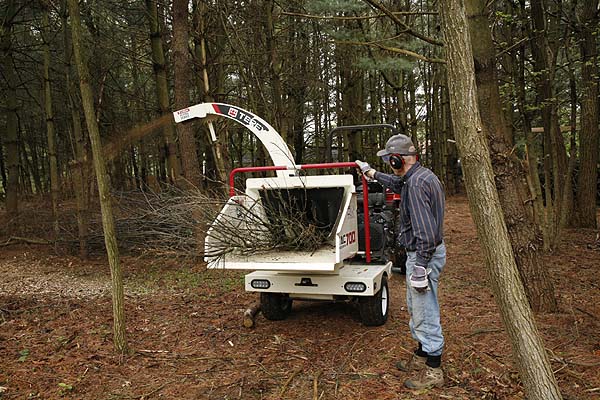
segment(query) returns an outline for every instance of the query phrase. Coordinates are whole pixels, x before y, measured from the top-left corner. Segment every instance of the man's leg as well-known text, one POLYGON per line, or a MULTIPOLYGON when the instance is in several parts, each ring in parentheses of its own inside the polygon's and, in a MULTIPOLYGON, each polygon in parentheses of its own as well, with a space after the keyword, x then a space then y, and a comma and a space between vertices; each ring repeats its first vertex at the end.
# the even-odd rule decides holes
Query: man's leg
POLYGON ((435 252, 427 267, 430 271, 428 276, 429 280, 429 288, 425 293, 420 293, 410 286, 410 275, 415 266, 416 254, 409 251, 406 266, 407 270, 406 276, 407 306, 410 317, 409 327, 412 335, 415 340, 422 345, 422 350, 429 355, 438 356, 442 354, 444 340, 440 320, 440 316, 438 298, 438 286, 439 278, 445 264, 446 254, 444 245, 442 244, 436 248, 435 252))
POLYGON ((413 337, 422 347, 422 355, 427 354, 426 363, 427 368, 421 371, 420 375, 404 382, 407 386, 417 388, 437 386, 443 383, 443 376, 440 366, 444 340, 441 327, 438 297, 438 286, 439 278, 445 264, 446 255, 443 243, 436 250, 427 267, 429 271, 429 289, 423 294, 410 286, 410 275, 415 265, 416 253, 408 252, 406 281, 407 285, 407 305, 410 316, 409 326, 413 337))

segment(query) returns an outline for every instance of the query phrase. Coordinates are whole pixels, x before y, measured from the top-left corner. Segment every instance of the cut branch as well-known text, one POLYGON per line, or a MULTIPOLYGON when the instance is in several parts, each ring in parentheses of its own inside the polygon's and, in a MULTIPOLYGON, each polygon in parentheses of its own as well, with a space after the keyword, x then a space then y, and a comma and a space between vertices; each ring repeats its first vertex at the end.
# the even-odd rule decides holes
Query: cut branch
POLYGON ((255 322, 255 317, 260 310, 260 303, 255 303, 248 307, 245 311, 243 317, 243 324, 246 328, 250 328, 254 326, 255 322))

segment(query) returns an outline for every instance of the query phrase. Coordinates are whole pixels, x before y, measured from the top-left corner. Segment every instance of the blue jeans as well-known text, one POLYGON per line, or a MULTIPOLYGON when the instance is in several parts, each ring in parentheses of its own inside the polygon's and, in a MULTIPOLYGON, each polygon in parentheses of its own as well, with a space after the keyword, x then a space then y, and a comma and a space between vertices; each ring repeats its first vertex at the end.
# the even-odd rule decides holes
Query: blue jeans
POLYGON ((429 282, 429 290, 423 293, 419 292, 410 286, 410 276, 416 263, 416 252, 407 252, 406 273, 407 306, 410 317, 409 327, 413 338, 422 344, 422 350, 433 356, 441 355, 442 353, 444 342, 440 320, 440 315, 438 299, 438 281, 446 261, 446 251, 445 244, 441 243, 436 249, 431 259, 426 267, 430 272, 428 276, 429 282))

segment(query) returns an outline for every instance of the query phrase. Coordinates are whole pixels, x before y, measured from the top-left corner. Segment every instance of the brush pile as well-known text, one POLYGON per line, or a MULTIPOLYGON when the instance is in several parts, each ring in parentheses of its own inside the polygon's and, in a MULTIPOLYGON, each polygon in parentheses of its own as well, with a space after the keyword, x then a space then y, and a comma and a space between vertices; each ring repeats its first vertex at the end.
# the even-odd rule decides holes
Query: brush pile
POLYGON ((286 190, 271 191, 271 196, 261 198, 261 202, 245 197, 230 201, 231 207, 230 211, 212 222, 210 234, 212 238, 217 239, 212 241, 210 254, 205 254, 212 257, 219 257, 232 251, 242 255, 248 255, 276 250, 285 251, 302 251, 313 252, 324 245, 330 232, 330 227, 319 223, 314 209, 310 207, 309 202, 292 195, 286 190))
MULTIPOLYGON (((216 218, 226 202, 234 202, 220 193, 208 193, 196 189, 183 190, 176 187, 163 185, 160 192, 149 190, 138 190, 113 193, 113 213, 119 250, 122 254, 191 259, 197 259, 204 256, 204 242, 208 228, 212 236, 218 238, 219 246, 212 246, 210 256, 217 258, 232 252, 247 255, 276 250, 284 251, 291 250, 314 251, 324 245, 331 230, 331 225, 320 223, 313 204, 303 191, 291 193, 286 190, 272 191, 258 202, 244 196, 235 202, 227 218, 216 218)), ((19 235, 28 243, 54 243, 52 210, 45 204, 40 204, 36 207, 28 207, 19 217, 19 235)), ((59 233, 56 246, 74 253, 78 251, 79 242, 76 207, 73 202, 62 201, 59 213, 59 233)), ((98 204, 92 204, 85 217, 88 228, 86 247, 89 255, 105 254, 105 247, 100 209, 98 204)), ((0 230, 0 239, 9 244, 9 234, 0 230)))
MULTIPOLYGON (((204 256, 204 240, 209 227, 212 236, 219 239, 220 245, 212 248, 208 256, 217 257, 233 252, 247 255, 276 250, 301 250, 311 252, 319 248, 325 243, 330 231, 329 227, 320 226, 312 210, 303 201, 300 205, 296 197, 279 194, 272 198, 258 202, 245 197, 241 201, 233 202, 233 213, 229 213, 227 218, 216 218, 228 199, 221 194, 209 194, 196 190, 186 191, 172 187, 160 192, 138 191, 115 194, 115 222, 119 247, 124 251, 141 254, 150 253, 157 256, 192 258, 204 256)), ((91 230, 88 243, 91 249, 103 247, 103 240, 100 215, 96 215, 95 222, 90 225, 91 230)))

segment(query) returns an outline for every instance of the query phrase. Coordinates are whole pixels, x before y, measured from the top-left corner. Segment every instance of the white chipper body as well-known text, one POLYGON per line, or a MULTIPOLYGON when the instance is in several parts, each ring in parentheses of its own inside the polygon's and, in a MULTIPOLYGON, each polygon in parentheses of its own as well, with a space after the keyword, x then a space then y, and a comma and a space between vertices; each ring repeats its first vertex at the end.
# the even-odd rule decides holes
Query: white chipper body
POLYGON ((261 311, 266 318, 273 320, 283 319, 290 313, 292 300, 326 300, 353 299, 357 301, 363 323, 367 325, 381 325, 387 320, 389 297, 387 280, 390 275, 392 263, 370 263, 368 189, 363 177, 363 202, 366 232, 359 232, 359 221, 357 215, 357 195, 353 176, 349 174, 335 175, 306 175, 303 170, 314 169, 318 171, 354 167, 356 163, 342 163, 295 165, 291 153, 279 134, 265 121, 247 111, 231 105, 216 103, 203 103, 174 113, 176 122, 213 115, 220 115, 237 121, 254 133, 265 146, 274 163, 274 167, 247 167, 234 169, 230 175, 230 192, 231 196, 208 230, 205 241, 205 260, 209 269, 239 269, 255 271, 245 275, 245 290, 261 293, 261 311), (311 229, 318 231, 321 241, 306 249, 300 247, 289 250, 277 245, 277 240, 291 242, 311 229), (246 179, 245 194, 236 194, 233 187, 235 174, 274 170, 277 176, 246 179), (364 250, 359 251, 359 235, 365 242, 364 250))

